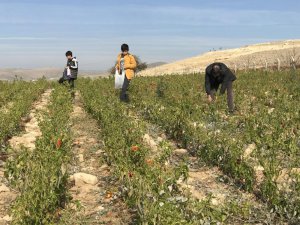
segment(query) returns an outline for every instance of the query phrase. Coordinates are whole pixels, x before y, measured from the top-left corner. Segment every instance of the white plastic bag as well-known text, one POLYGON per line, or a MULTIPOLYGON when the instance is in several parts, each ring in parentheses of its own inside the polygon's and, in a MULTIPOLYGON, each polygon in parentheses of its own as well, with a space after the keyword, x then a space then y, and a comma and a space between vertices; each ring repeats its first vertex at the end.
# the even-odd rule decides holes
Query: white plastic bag
POLYGON ((125 77, 125 72, 126 71, 122 72, 122 75, 121 73, 120 75, 118 70, 116 70, 115 75, 115 89, 121 89, 123 85, 125 77))
POLYGON ((67 76, 70 77, 71 75, 71 71, 69 67, 67 67, 67 76))

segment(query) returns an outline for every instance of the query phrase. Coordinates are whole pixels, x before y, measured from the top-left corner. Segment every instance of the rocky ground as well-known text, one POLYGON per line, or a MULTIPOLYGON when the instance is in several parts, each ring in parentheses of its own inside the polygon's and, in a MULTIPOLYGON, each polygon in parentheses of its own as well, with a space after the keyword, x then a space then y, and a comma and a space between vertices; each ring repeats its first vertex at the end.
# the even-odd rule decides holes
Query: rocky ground
POLYGON ((33 102, 32 108, 28 116, 22 118, 21 124, 24 128, 22 132, 18 135, 11 138, 8 142, 11 148, 8 155, 1 155, 0 162, 0 225, 9 224, 12 219, 10 212, 10 208, 12 204, 18 195, 18 192, 10 187, 7 180, 4 176, 4 171, 5 161, 10 157, 14 157, 14 152, 18 151, 22 146, 27 148, 31 150, 35 148, 35 142, 37 138, 42 134, 39 128, 38 122, 40 118, 39 113, 40 112, 45 109, 49 102, 52 90, 48 88, 45 93, 41 95, 40 99, 34 103, 33 102))

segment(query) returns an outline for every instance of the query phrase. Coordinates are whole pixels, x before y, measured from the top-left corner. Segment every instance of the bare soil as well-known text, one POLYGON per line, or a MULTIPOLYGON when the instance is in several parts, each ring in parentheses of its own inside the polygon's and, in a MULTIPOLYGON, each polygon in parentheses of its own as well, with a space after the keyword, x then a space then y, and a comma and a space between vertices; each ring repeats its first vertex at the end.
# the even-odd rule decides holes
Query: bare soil
POLYGON ((73 152, 74 158, 69 170, 71 174, 70 184, 70 189, 69 189, 72 199, 71 204, 66 208, 65 217, 70 217, 67 222, 67 224, 103 224, 112 225, 131 224, 132 220, 131 212, 121 198, 121 194, 118 189, 118 182, 113 175, 112 170, 105 162, 105 153, 102 149, 102 142, 99 137, 100 131, 97 121, 93 119, 84 111, 82 102, 78 93, 75 96, 74 110, 71 116, 72 125, 71 129, 73 137, 73 152), (72 175, 77 173, 83 173, 97 177, 98 181, 96 184, 90 184, 83 182, 77 182, 72 179, 72 175))
MULTIPOLYGON (((45 109, 49 102, 52 90, 48 89, 43 93, 38 101, 34 102, 30 111, 29 115, 21 119, 21 123, 23 123, 24 131, 20 135, 12 137, 8 142, 10 146, 12 154, 8 154, 9 157, 13 157, 13 153, 19 150, 22 146, 27 148, 32 151, 35 147, 35 142, 37 138, 41 135, 41 131, 40 131, 38 122, 40 117, 38 113, 45 109)), ((18 192, 9 187, 8 181, 4 178, 4 171, 5 161, 8 159, 6 158, 0 159, 1 162, 0 167, 0 225, 9 224, 12 219, 10 215, 10 207, 11 205, 18 195, 18 192)))

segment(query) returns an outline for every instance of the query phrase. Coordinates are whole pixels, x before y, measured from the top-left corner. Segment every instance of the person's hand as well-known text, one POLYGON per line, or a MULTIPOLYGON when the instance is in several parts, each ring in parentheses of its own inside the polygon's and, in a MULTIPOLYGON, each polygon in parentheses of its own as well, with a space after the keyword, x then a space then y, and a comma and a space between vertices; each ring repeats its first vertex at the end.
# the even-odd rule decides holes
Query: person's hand
POLYGON ((213 97, 212 99, 211 95, 206 96, 208 97, 208 101, 210 104, 213 100, 213 97))

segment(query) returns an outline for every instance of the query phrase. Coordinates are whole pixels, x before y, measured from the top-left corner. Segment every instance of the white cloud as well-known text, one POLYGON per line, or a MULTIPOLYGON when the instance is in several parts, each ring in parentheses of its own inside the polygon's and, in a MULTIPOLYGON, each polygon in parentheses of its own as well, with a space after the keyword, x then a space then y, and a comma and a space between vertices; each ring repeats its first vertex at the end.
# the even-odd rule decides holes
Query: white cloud
POLYGON ((80 60, 81 68, 92 69, 107 69, 113 62, 122 42, 126 42, 131 46, 132 52, 139 55, 144 60, 148 62, 163 61, 171 61, 193 56, 213 48, 217 49, 221 47, 226 48, 237 47, 248 44, 268 41, 283 36, 292 37, 299 33, 295 31, 285 34, 281 31, 299 24, 300 12, 279 11, 269 10, 225 9, 198 8, 171 6, 163 6, 127 5, 125 17, 123 7, 114 8, 107 6, 102 8, 86 6, 82 8, 78 7, 71 10, 74 15, 70 19, 65 17, 65 8, 52 4, 47 11, 42 11, 39 5, 32 11, 25 3, 12 13, 2 8, 0 2, 0 24, 3 28, 0 40, 0 66, 14 65, 16 61, 23 67, 46 67, 49 62, 56 66, 61 66, 64 62, 64 52, 69 48, 74 51, 80 60), (76 29, 68 30, 75 25, 76 29), (277 30, 275 26, 283 27, 277 30), (273 34, 267 34, 270 30, 273 34), (221 33, 219 27, 223 28, 221 33))

